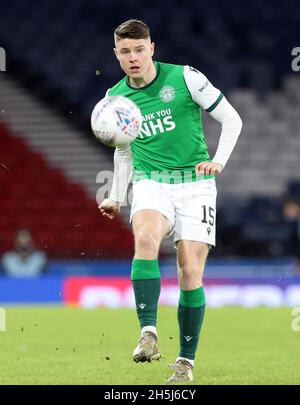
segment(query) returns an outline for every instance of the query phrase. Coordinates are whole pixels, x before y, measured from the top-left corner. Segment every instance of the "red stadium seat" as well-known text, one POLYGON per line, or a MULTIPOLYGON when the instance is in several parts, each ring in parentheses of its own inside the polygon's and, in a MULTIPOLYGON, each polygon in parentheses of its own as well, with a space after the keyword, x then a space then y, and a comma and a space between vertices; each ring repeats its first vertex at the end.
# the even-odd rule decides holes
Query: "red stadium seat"
POLYGON ((48 166, 45 157, 37 152, 30 149, 23 140, 14 136, 7 127, 0 123, 1 146, 0 151, 0 196, 0 254, 13 247, 13 241, 16 233, 20 228, 25 228, 31 231, 37 246, 45 251, 49 257, 95 257, 99 258, 118 257, 130 257, 133 246, 131 232, 123 227, 120 219, 109 221, 100 215, 96 201, 90 197, 82 186, 68 180, 62 170, 48 166))

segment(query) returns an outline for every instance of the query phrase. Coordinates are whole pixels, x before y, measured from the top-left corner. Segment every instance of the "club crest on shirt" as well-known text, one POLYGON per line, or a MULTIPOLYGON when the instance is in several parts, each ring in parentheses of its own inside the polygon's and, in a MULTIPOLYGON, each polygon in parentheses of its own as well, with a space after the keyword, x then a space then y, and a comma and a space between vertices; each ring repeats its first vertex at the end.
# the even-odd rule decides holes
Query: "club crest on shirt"
POLYGON ((159 95, 161 100, 166 103, 169 102, 171 102, 176 96, 175 89, 171 86, 165 86, 160 90, 159 95))

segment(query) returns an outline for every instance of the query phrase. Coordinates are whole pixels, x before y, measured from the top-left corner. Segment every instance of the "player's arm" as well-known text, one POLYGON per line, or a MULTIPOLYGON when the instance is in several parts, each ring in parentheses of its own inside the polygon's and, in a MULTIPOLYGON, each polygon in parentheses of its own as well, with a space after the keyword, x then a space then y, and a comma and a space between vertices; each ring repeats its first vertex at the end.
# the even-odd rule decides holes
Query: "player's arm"
POLYGON ((195 69, 185 65, 184 72, 184 77, 188 88, 194 101, 211 115, 216 120, 221 124, 222 128, 216 153, 211 162, 199 162, 195 168, 196 172, 203 175, 220 174, 227 162, 234 148, 240 134, 242 126, 242 121, 238 113, 226 99, 222 93, 210 83, 208 79, 200 72, 195 69))
MULTIPOLYGON (((115 218, 119 214, 121 206, 125 199, 129 183, 131 179, 132 175, 132 158, 131 149, 129 145, 124 147, 116 147, 114 154, 114 175, 113 180, 112 187, 109 198, 104 199, 98 207, 102 215, 111 219, 115 218)), ((104 98, 108 97, 110 89, 108 89, 106 93, 104 98)))
POLYGON ((114 154, 114 175, 113 180, 112 187, 109 198, 103 200, 99 207, 100 211, 102 215, 112 219, 117 216, 120 211, 121 204, 125 201, 126 196, 129 183, 132 177, 132 156, 131 149, 130 145, 123 147, 116 147, 114 154))

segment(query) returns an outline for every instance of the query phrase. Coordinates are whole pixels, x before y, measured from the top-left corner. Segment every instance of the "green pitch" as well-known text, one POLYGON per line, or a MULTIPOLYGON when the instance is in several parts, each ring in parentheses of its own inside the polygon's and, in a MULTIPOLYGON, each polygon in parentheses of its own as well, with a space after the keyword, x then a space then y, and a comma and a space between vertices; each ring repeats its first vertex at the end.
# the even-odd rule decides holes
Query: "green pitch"
MULTIPOLYGON (((88 310, 58 307, 44 308, 8 308, 6 312, 7 322, 7 332, 0 332, 0 384, 98 384, 102 385, 151 384, 163 384, 172 373, 167 364, 175 361, 178 343, 176 313, 176 308, 159 308, 159 342, 163 358, 159 362, 136 364, 131 360, 131 353, 137 342, 139 334, 134 310, 121 309, 111 310, 103 308, 88 310)), ((248 309, 236 308, 207 309, 194 374, 194 384, 300 384, 300 332, 293 332, 291 327, 292 317, 290 308, 273 309, 265 308, 248 309)))

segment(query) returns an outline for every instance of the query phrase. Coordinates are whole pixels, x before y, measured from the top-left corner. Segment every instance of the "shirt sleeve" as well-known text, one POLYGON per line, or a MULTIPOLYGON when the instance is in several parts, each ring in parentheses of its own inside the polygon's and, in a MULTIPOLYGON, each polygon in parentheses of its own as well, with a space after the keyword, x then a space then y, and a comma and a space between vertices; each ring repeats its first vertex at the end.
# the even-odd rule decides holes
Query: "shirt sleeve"
POLYGON ((221 164, 225 166, 235 146, 241 132, 242 126, 242 121, 238 113, 228 101, 224 97, 218 105, 210 114, 213 118, 221 124, 222 128, 221 134, 219 140, 218 146, 214 158, 213 156, 212 162, 216 162, 221 164))
POLYGON ((130 145, 123 147, 116 147, 114 154, 114 174, 111 192, 110 193, 110 198, 115 201, 120 203, 124 203, 127 192, 128 186, 130 182, 132 177, 133 167, 133 162, 131 149, 130 145))
POLYGON ((223 95, 220 90, 214 87, 207 78, 207 77, 196 69, 190 66, 186 65, 184 68, 184 79, 186 83, 188 89, 194 102, 195 102, 205 110, 209 112, 213 111, 222 99, 223 95))

